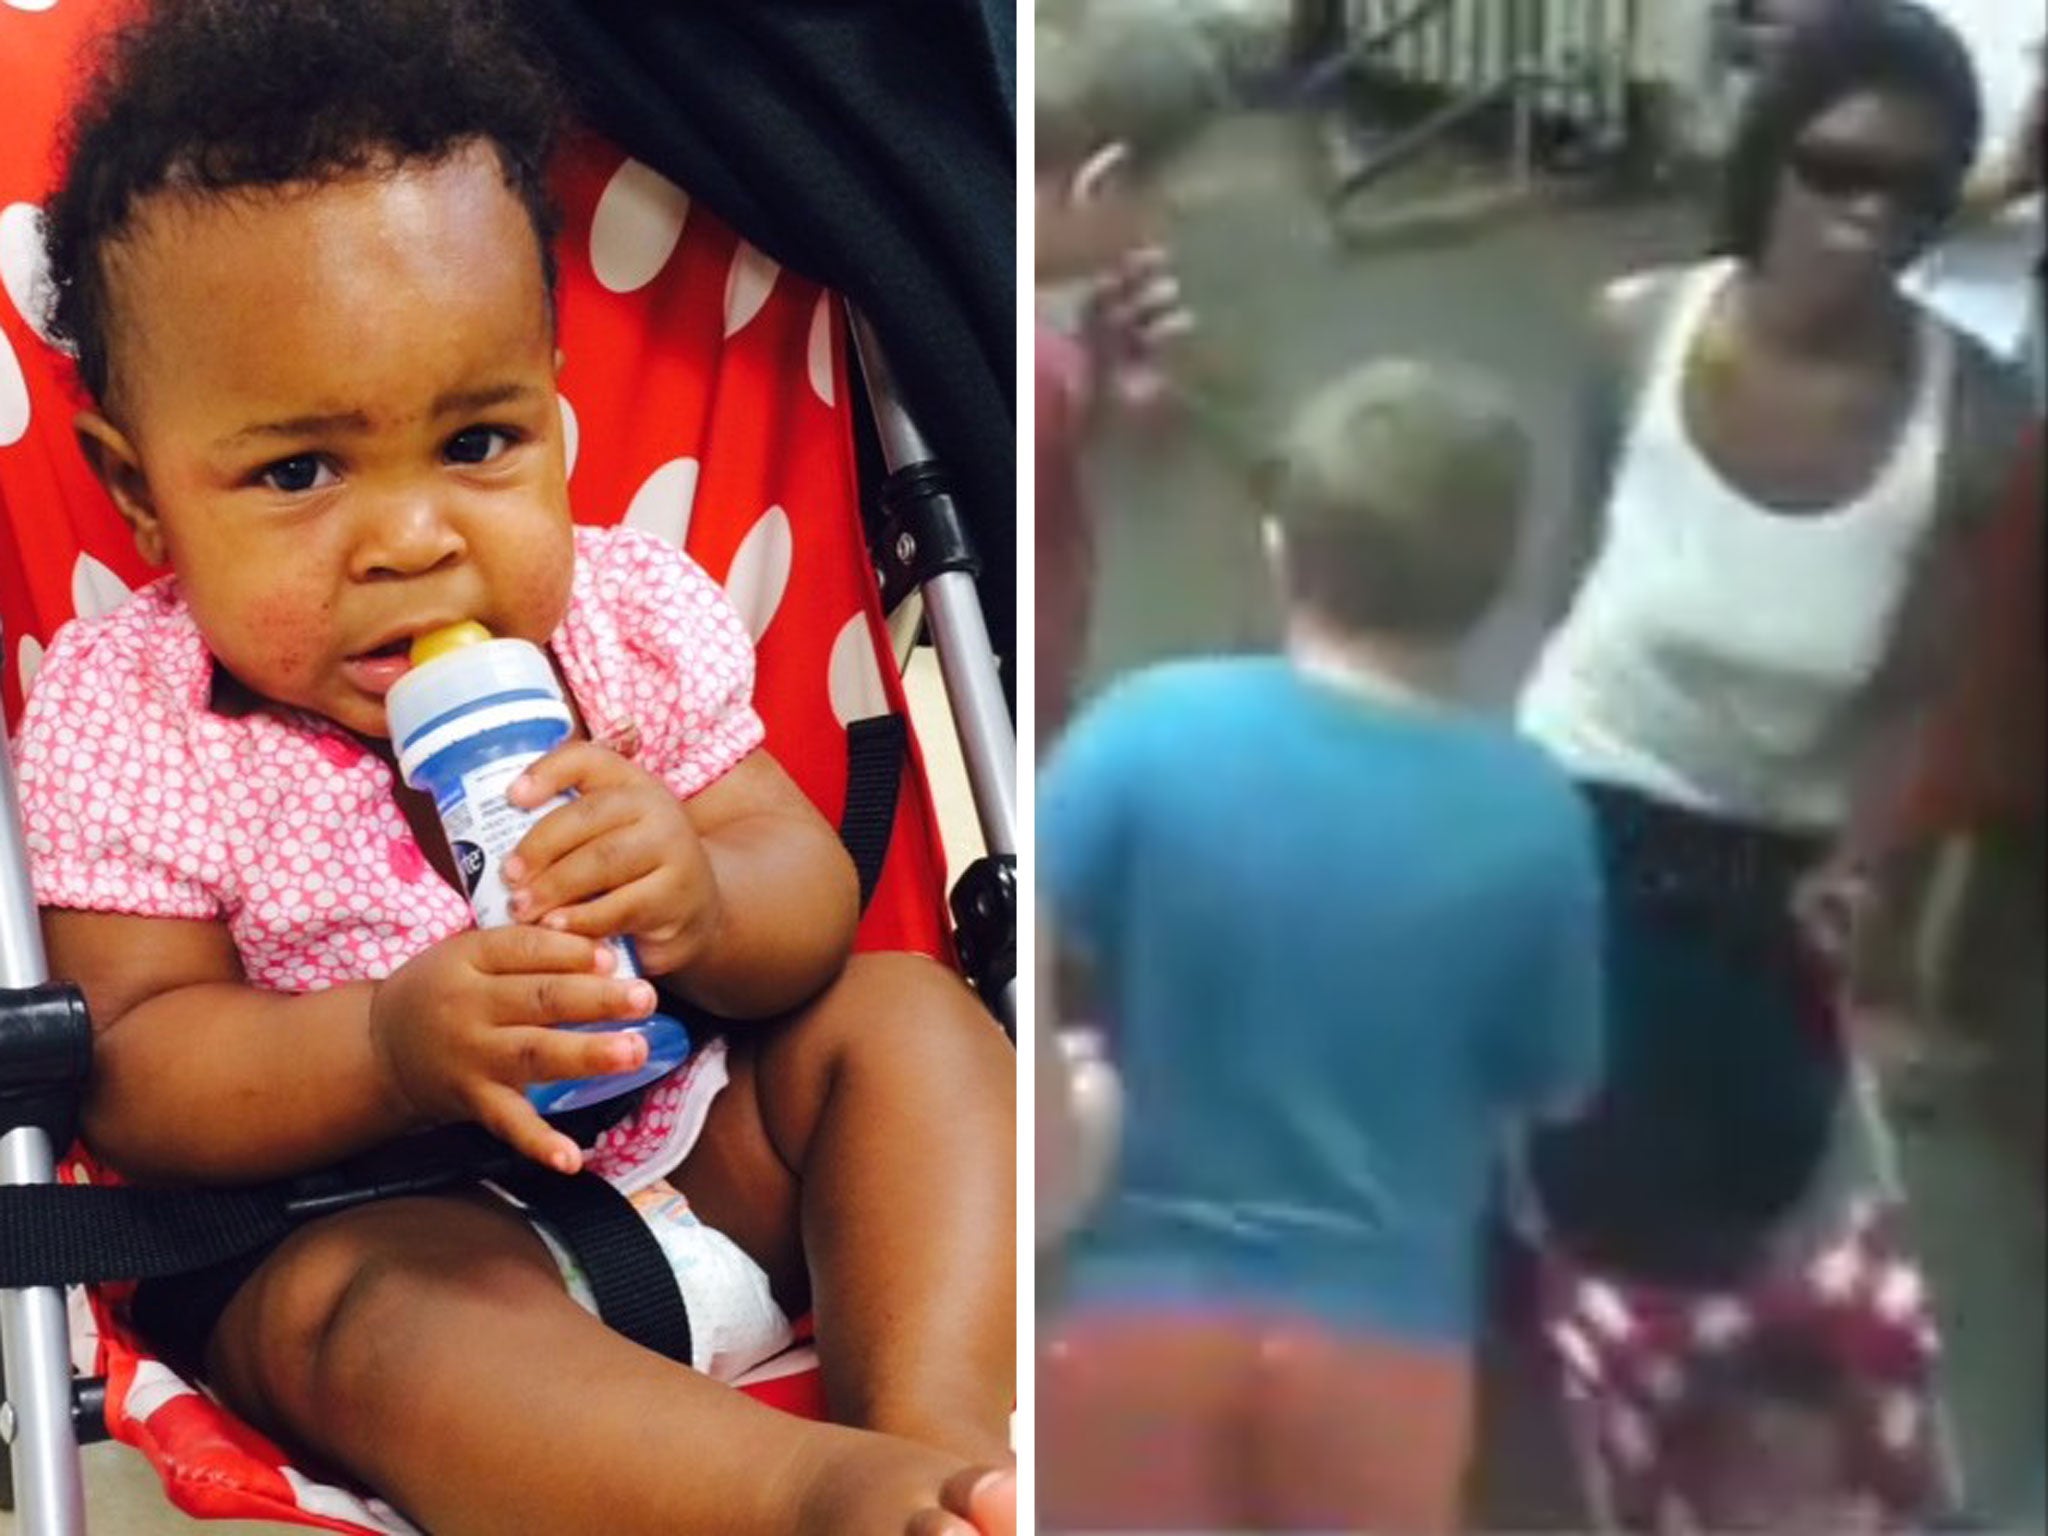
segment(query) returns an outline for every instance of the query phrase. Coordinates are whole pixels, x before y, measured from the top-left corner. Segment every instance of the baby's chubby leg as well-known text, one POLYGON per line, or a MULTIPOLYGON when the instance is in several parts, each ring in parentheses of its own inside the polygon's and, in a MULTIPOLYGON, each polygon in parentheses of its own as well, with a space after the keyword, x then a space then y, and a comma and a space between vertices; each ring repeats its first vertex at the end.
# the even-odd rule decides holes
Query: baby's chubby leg
POLYGON ((731 1236, 767 1269, 785 1310, 814 1312, 829 1409, 838 1421, 917 1440, 981 1464, 1005 1460, 1015 1392, 1015 1053, 987 1013, 954 974, 921 957, 858 955, 827 993, 786 1020, 732 1032, 732 1083, 714 1104, 700 1142, 673 1178, 703 1220, 731 1236))
POLYGON ((601 1530, 620 1533, 874 1533, 878 1536, 1012 1536, 1015 1514, 1002 1518, 1007 1485, 977 1486, 958 1457, 892 1437, 795 1419, 625 1341, 568 1297, 551 1255, 510 1209, 453 1198, 384 1202, 308 1225, 283 1244, 229 1304, 209 1348, 209 1375, 228 1402, 262 1427, 359 1477, 436 1535, 601 1530))

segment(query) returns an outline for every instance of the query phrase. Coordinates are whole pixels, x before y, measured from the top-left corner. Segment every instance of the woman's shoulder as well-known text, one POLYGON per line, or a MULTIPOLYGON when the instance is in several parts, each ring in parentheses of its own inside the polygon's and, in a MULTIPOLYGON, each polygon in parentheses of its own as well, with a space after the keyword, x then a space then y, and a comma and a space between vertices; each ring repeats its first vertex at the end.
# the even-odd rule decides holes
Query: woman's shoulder
POLYGON ((1612 278, 1595 290, 1588 308, 1590 379, 1611 413, 1622 414, 1648 375, 1658 342, 1689 285, 1722 268, 1723 262, 1713 261, 1660 265, 1636 269, 1612 278))
POLYGON ((1657 264, 1633 269, 1608 279, 1595 292, 1592 304, 1593 313, 1602 323, 1625 325, 1657 312, 1673 298, 1686 283, 1711 270, 1718 270, 1722 264, 1717 259, 1697 262, 1657 264))
POLYGON ((1635 269, 1608 280, 1595 291, 1589 306, 1590 320, 1596 339, 1618 359, 1635 353, 1655 334, 1685 285, 1716 262, 1657 265, 1635 269))

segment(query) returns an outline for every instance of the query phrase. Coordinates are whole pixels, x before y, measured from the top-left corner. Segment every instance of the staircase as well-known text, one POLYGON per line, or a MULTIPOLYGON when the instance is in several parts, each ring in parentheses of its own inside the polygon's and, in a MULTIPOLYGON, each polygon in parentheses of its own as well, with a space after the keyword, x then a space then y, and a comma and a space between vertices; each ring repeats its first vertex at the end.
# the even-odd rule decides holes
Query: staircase
POLYGON ((1565 183, 1598 183, 1627 168, 1641 140, 1637 93, 1630 77, 1638 0, 1342 0, 1333 4, 1297 4, 1298 86, 1296 99, 1337 108, 1325 121, 1330 208, 1341 233, 1371 234, 1399 224, 1457 219, 1518 203, 1565 183))

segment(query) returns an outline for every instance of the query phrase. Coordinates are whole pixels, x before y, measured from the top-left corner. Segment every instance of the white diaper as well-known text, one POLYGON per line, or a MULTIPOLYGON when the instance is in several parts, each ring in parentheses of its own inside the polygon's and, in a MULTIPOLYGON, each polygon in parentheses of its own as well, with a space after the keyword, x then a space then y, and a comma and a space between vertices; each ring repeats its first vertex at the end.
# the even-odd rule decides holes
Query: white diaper
MULTIPOLYGON (((774 1300, 766 1272, 728 1237, 699 1220, 682 1194, 662 1180, 629 1197, 669 1260, 689 1317, 693 1367, 714 1379, 729 1383, 788 1348, 795 1338, 791 1322, 774 1300)), ((533 1221, 533 1227, 555 1257, 572 1298, 595 1315, 596 1300, 580 1267, 545 1222, 533 1221)))

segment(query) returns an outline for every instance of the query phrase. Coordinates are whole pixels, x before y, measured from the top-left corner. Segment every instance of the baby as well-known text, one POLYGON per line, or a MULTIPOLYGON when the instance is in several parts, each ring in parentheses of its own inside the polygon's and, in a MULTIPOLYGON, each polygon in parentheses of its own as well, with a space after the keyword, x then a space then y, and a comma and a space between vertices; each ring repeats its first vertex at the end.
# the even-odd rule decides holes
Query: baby
MULTIPOLYGON (((486 0, 217 0, 160 6, 111 40, 81 91, 46 226, 57 335, 74 350, 86 394, 77 440, 148 560, 171 571, 109 616, 67 627, 39 672, 18 743, 23 799, 52 970, 84 988, 99 1034, 84 1135, 98 1156, 134 1180, 239 1183, 300 1173, 434 1124, 475 1121, 530 1158, 691 1208, 774 1300, 752 1357, 785 1335, 783 1314, 815 1312, 831 1425, 794 1420, 608 1331, 572 1295, 545 1233, 487 1194, 387 1201, 313 1222, 250 1262, 143 1287, 135 1305, 162 1347, 267 1433, 355 1476, 432 1531, 1007 1532, 1015 1525, 1006 1431, 1014 1393, 1014 1055, 968 991, 942 967, 915 956, 851 956, 858 883, 833 831, 763 748, 746 630, 718 587, 680 552, 644 534, 572 527, 565 475, 545 173, 557 112, 550 75, 486 0), (506 867, 521 923, 477 931, 428 802, 395 776, 383 702, 416 635, 464 619, 548 647, 580 726, 512 789, 522 805, 576 796, 538 822, 506 867), (699 1051, 588 1154, 532 1110, 525 1084, 633 1069, 646 1048, 631 1034, 550 1029, 646 1016, 660 993, 693 1018, 699 1051), (612 975, 603 938, 630 936, 649 980, 612 975)), ((738 1344, 709 1367, 727 1377, 753 1362, 738 1344)))
POLYGON ((1665 1536, 1691 1536, 1695 1533, 1771 1533, 1775 1536, 1876 1536, 1892 1528, 1879 1500, 1859 1490, 1862 1477, 1854 1427, 1867 1417, 1854 1383, 1823 1350, 1788 1332, 1761 1332, 1696 1376, 1664 1436, 1676 1490, 1658 1526, 1665 1536))

